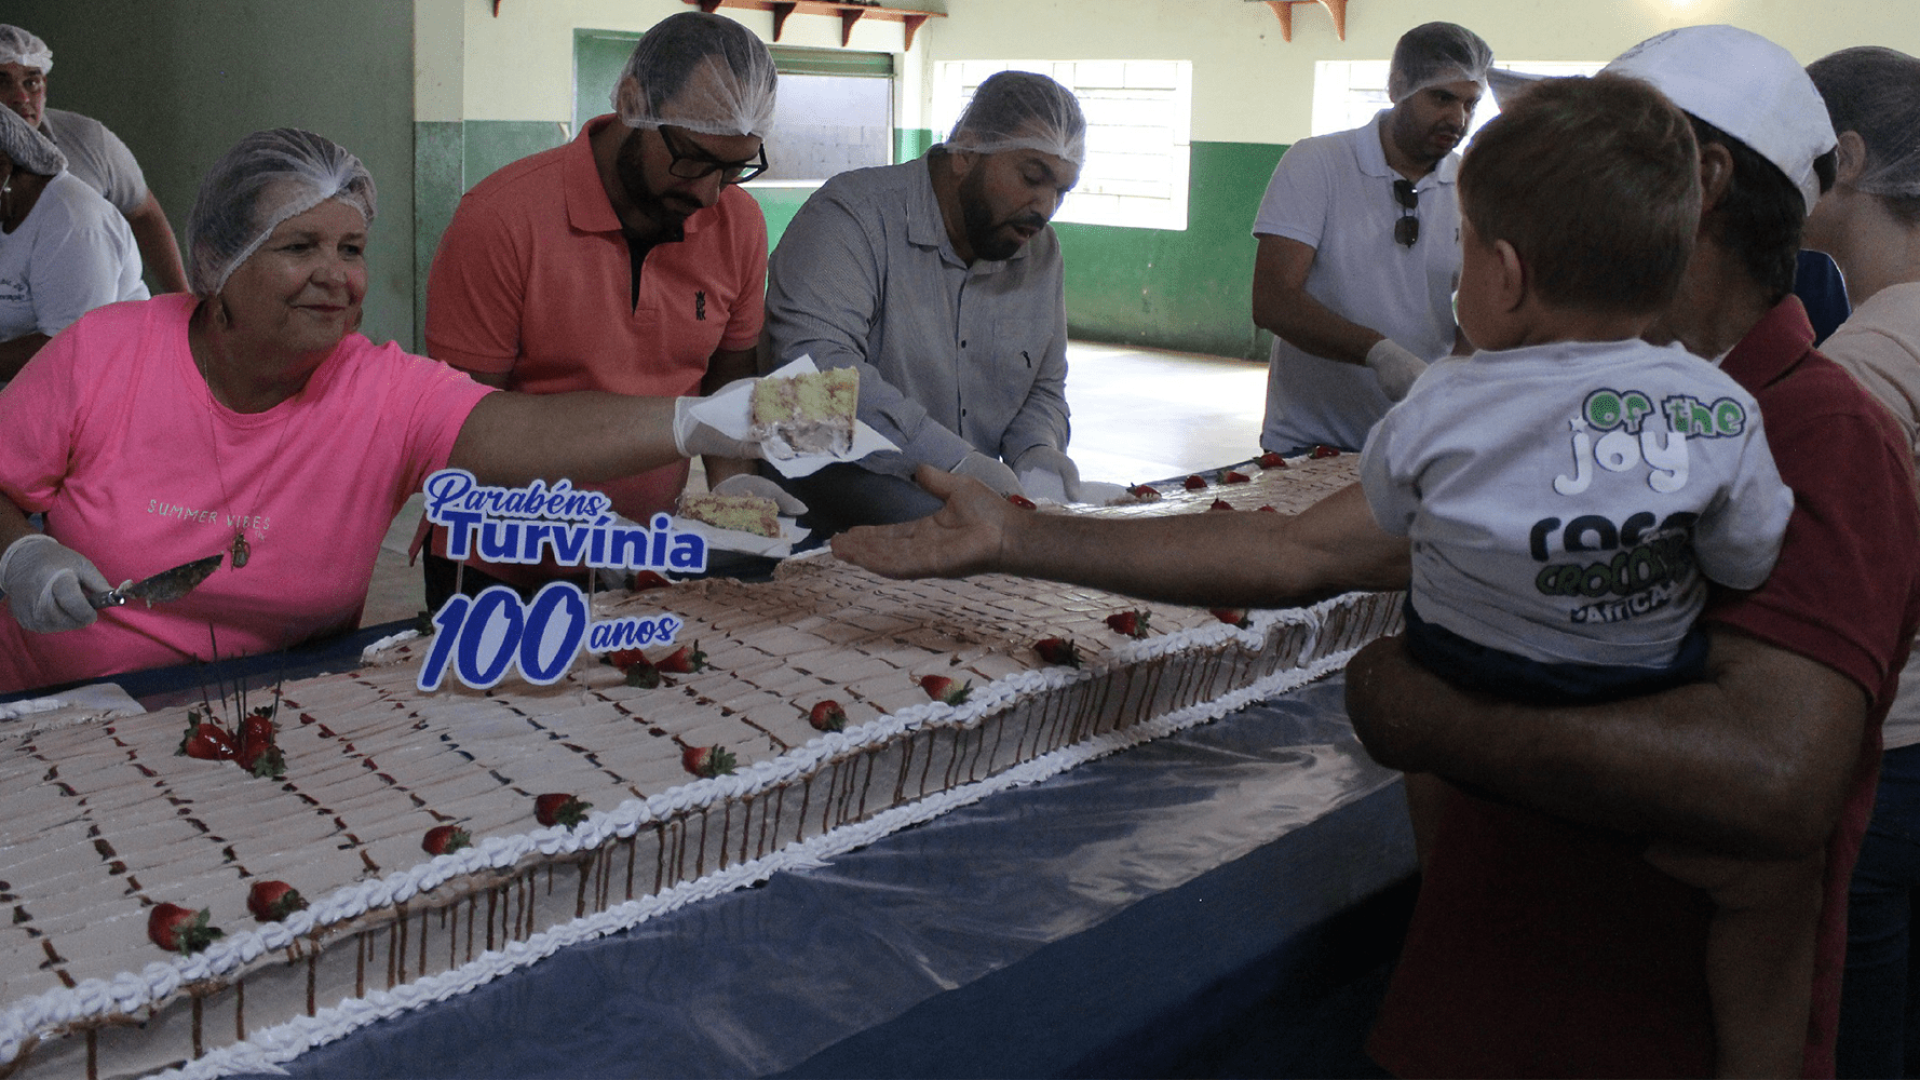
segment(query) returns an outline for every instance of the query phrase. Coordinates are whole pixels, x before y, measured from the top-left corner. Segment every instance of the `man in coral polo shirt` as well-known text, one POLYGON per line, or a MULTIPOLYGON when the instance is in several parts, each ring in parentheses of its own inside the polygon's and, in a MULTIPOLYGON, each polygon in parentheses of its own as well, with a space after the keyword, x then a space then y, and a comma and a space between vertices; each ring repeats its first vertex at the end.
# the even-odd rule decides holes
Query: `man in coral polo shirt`
MULTIPOLYGON (((588 389, 649 396, 702 395, 754 372, 754 349, 762 328, 768 243, 764 219, 755 201, 734 185, 765 170, 764 136, 773 115, 776 80, 771 56, 752 32, 720 16, 685 11, 662 21, 639 40, 611 97, 617 113, 589 120, 571 143, 512 163, 478 184, 464 197, 440 243, 428 278, 427 352, 491 385, 538 394, 588 389)), ((641 522, 673 505, 688 476, 684 462, 604 485, 619 513, 641 522)), ((559 574, 556 568, 469 564, 460 586, 471 593, 499 579, 528 590, 559 574)), ((437 607, 454 589, 454 564, 429 552, 426 569, 429 607, 437 607)), ((747 462, 709 457, 704 461, 710 485, 752 470, 747 462)))

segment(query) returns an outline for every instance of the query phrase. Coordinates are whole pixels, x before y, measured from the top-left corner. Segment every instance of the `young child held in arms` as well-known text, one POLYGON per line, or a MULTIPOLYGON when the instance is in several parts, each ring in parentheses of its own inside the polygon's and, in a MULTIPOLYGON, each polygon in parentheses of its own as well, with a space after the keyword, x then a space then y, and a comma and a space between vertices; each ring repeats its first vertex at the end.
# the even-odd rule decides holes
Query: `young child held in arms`
MULTIPOLYGON (((1775 470, 1753 398, 1705 359, 1638 339, 1677 294, 1702 208, 1697 150, 1687 117, 1647 83, 1619 76, 1542 81, 1479 132, 1460 169, 1464 260, 1457 301, 1459 323, 1478 353, 1435 363, 1369 435, 1360 466, 1363 489, 1379 525, 1412 541, 1412 577, 1406 612, 1406 646, 1417 660, 1462 688, 1544 704, 1575 704, 1651 693, 1703 677, 1708 639, 1694 624, 1706 604, 1708 581, 1733 589, 1757 588, 1772 570, 1794 500, 1775 470)), ((1713 900, 1706 964, 1720 1075, 1798 1075, 1807 1026, 1822 861, 1748 862, 1655 842, 1647 860, 1713 900)))

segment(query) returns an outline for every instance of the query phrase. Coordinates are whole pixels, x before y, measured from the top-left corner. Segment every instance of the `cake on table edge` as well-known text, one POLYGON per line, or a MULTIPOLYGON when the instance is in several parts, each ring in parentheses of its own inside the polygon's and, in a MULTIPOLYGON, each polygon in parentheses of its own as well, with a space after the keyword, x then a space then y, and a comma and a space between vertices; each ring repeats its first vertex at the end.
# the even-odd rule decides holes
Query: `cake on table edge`
MULTIPOLYGON (((596 619, 673 612, 686 623, 674 646, 640 649, 652 676, 636 679, 637 657, 581 658, 559 683, 417 693, 413 685, 427 641, 392 644, 358 671, 285 684, 274 720, 285 776, 251 776, 233 762, 177 756, 188 710, 33 727, 31 719, 0 725, 0 893, 13 917, 0 928, 0 1076, 119 1076, 177 1067, 190 1076, 263 1069, 380 1018, 465 991, 568 945, 834 855, 995 792, 1224 714, 1338 669, 1356 647, 1398 626, 1397 596, 1353 593, 1304 610, 1238 612, 1141 603, 1107 593, 992 575, 960 581, 891 582, 823 557, 789 560, 769 583, 704 580, 603 597, 596 619), (149 917, 165 903, 207 912, 224 936, 190 956, 164 952, 148 939, 149 917), (287 882, 310 902, 276 922, 249 913, 249 893, 260 882, 287 882), (585 807, 576 825, 552 818, 560 794, 585 807), (422 845, 459 832, 471 845, 432 855, 422 845)), ((1245 470, 1246 482, 1168 489, 1159 501, 1096 511, 1107 516, 1201 511, 1221 500, 1238 510, 1299 509, 1352 480, 1351 458, 1245 470)))

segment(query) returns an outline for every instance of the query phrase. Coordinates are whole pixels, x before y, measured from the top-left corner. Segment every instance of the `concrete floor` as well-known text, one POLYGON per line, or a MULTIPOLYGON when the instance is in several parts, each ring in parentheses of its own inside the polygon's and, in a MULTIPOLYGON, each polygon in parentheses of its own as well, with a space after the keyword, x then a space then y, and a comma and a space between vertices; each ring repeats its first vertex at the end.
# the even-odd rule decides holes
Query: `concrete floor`
MULTIPOLYGON (((1259 453, 1257 441, 1264 410, 1266 365, 1241 360, 1074 341, 1068 348, 1070 374, 1067 389, 1073 427, 1069 452, 1084 478, 1129 484, 1171 477, 1253 458, 1259 453)), ((381 548, 362 622, 371 625, 414 617, 424 606, 420 569, 408 564, 407 551, 422 513, 417 494, 396 518, 381 548)))

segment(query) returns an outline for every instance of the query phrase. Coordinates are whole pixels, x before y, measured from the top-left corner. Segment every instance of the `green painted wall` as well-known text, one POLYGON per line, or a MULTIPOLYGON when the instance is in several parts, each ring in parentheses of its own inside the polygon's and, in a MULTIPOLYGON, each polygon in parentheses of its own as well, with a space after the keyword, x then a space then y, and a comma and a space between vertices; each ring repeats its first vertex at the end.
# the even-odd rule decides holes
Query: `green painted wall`
POLYGON ((368 254, 370 281, 363 331, 376 340, 412 339, 414 291, 412 246, 414 201, 412 6, 392 0, 328 0, 321 4, 276 0, 6 0, 0 19, 29 29, 47 41, 56 59, 49 83, 49 104, 96 117, 130 146, 177 234, 183 238, 202 175, 240 136, 262 129, 291 125, 324 134, 356 153, 374 176, 381 198, 368 254))
POLYGON ((919 128, 896 128, 895 133, 895 145, 894 162, 901 162, 918 159, 923 156, 937 140, 931 129, 919 128))
POLYGON ((1066 298, 1070 334, 1076 338, 1264 360, 1272 338, 1252 325, 1250 292, 1256 244, 1250 233, 1255 214, 1283 147, 1264 144, 1194 142, 1191 153, 1188 228, 1182 231, 1056 223, 1066 265, 1066 298))

